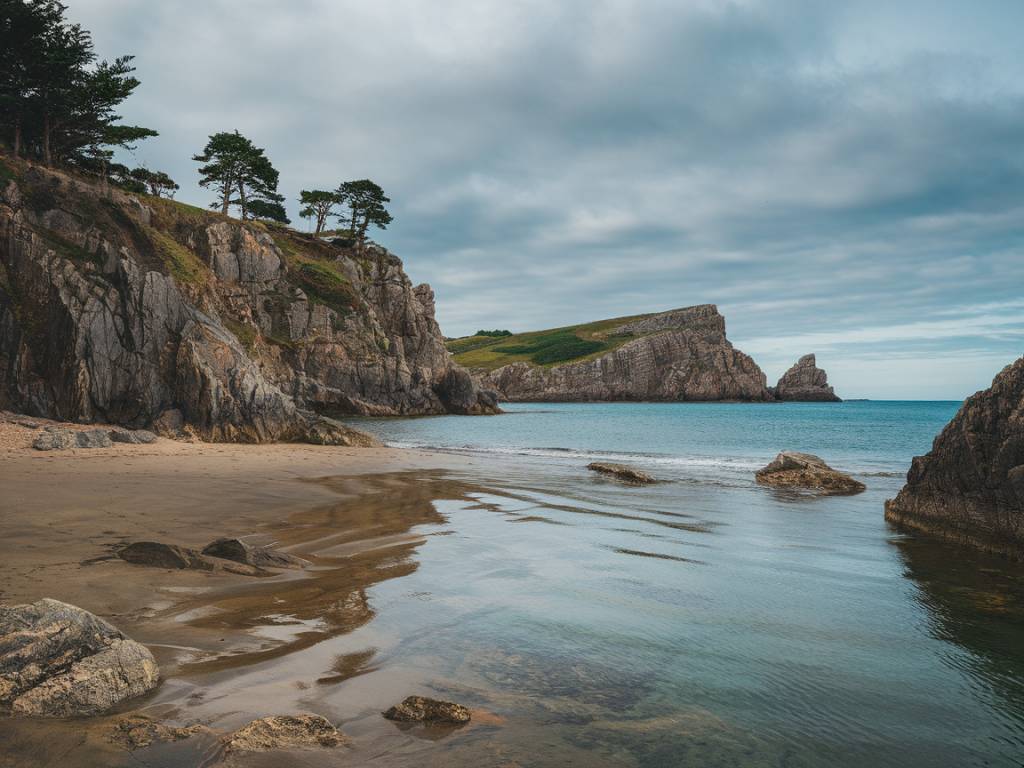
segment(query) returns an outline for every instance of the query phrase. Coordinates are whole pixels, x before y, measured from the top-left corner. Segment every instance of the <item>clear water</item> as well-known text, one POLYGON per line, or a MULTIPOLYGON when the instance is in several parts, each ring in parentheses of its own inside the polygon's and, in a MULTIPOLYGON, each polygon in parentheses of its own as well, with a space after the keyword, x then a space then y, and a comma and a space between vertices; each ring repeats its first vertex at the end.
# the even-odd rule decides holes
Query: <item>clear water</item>
POLYGON ((361 422, 391 444, 466 452, 465 478, 492 489, 473 501, 436 501, 446 523, 418 526, 425 536, 414 573, 375 585, 367 594, 377 618, 344 640, 349 651, 375 647, 374 671, 340 686, 332 705, 355 737, 378 721, 351 703, 387 687, 393 675, 504 717, 503 725, 453 734, 429 745, 389 745, 366 764, 461 764, 679 766, 1024 766, 1024 572, 1009 563, 895 531, 883 521, 883 502, 898 490, 912 455, 924 453, 959 403, 856 402, 839 404, 729 405, 710 404, 509 405, 507 415, 490 418, 444 417, 361 422), (864 480, 869 490, 855 497, 809 498, 756 487, 752 472, 783 448, 813 452, 864 480), (670 482, 639 488, 625 487, 586 472, 585 463, 600 456, 626 460, 670 482))

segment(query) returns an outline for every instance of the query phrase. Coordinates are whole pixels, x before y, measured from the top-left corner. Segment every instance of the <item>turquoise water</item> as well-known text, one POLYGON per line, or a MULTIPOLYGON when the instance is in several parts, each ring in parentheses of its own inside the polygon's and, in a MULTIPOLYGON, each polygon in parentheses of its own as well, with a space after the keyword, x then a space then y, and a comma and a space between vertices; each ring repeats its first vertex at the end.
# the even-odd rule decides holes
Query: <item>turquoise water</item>
POLYGON ((389 741, 366 765, 855 766, 1021 766, 1024 757, 1024 573, 1007 563, 897 532, 883 521, 883 502, 898 490, 912 456, 926 451, 959 403, 858 402, 838 404, 622 404, 512 405, 499 417, 446 417, 360 422, 392 444, 464 452, 470 459, 457 476, 489 488, 466 500, 436 501, 445 522, 422 526, 415 571, 367 590, 377 618, 345 639, 346 650, 374 647, 374 672, 349 681, 325 704, 355 737, 377 722, 350 702, 387 687, 391 675, 496 714, 504 723, 447 735, 427 744, 411 734, 398 747, 389 741), (864 480, 869 490, 855 497, 814 498, 771 491, 753 484, 753 471, 783 448, 813 452, 864 480), (586 472, 586 462, 599 457, 626 460, 670 482, 643 488, 624 487, 586 472))

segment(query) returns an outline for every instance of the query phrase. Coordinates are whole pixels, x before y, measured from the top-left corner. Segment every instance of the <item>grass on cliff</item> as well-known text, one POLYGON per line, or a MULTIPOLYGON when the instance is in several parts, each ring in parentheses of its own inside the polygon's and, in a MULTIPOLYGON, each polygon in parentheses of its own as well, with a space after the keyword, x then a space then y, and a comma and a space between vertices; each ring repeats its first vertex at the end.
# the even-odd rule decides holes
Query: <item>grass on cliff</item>
POLYGON ((547 330, 516 334, 505 337, 484 336, 478 335, 450 340, 446 344, 458 363, 470 368, 492 370, 514 362, 522 362, 545 367, 594 359, 637 337, 613 335, 612 330, 626 323, 644 318, 649 315, 636 315, 547 330))
POLYGON ((211 274, 208 267, 193 251, 181 244, 166 232, 149 226, 146 231, 154 246, 157 253, 167 268, 170 274, 179 282, 191 285, 201 285, 206 283, 211 274))
POLYGON ((296 236, 282 228, 270 228, 271 235, 284 257, 289 282, 303 290, 311 302, 321 304, 333 310, 342 317, 352 312, 359 302, 358 293, 348 278, 336 263, 336 251, 319 242, 296 236))

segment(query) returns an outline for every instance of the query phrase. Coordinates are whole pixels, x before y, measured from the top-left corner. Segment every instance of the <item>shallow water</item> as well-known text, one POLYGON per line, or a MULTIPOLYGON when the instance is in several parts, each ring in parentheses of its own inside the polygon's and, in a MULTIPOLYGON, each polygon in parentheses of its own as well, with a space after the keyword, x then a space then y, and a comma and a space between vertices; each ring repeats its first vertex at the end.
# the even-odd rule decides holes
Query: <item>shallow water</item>
MULTIPOLYGON (((182 724, 199 720, 223 732, 265 714, 310 710, 331 718, 353 739, 350 748, 246 757, 242 764, 321 766, 1024 766, 1024 570, 1007 562, 897 532, 883 521, 882 502, 897 491, 912 455, 923 452, 956 409, 957 403, 848 403, 775 405, 660 404, 511 406, 509 415, 490 418, 447 417, 361 422, 393 444, 428 446, 467 454, 462 471, 443 473, 398 473, 351 481, 324 481, 349 496, 335 505, 291 516, 273 535, 316 564, 311 574, 263 580, 225 594, 200 593, 139 630, 142 641, 157 644, 165 633, 196 649, 165 666, 170 679, 144 704, 148 712, 182 724), (783 448, 811 451, 860 477, 869 489, 856 497, 814 498, 755 486, 752 472, 783 448), (454 699, 474 708, 474 722, 458 729, 403 728, 380 717, 381 710, 412 693, 454 699), (627 487, 584 470, 589 459, 624 459, 668 481, 648 487, 627 487), (220 636, 229 638, 230 652, 217 652, 220 636)), ((102 765, 194 766, 220 758, 216 738, 198 737, 132 754, 103 753, 102 765)), ((19 753, 47 762, 84 752, 70 734, 48 729, 44 747, 31 731, 17 733, 19 753)))

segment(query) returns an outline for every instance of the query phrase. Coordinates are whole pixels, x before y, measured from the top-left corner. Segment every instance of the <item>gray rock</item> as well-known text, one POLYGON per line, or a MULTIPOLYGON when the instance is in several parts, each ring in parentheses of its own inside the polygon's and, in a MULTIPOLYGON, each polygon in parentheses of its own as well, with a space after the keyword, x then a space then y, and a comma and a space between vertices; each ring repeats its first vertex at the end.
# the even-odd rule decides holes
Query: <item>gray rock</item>
POLYGON ((113 442, 131 444, 151 444, 157 440, 157 435, 150 431, 146 430, 133 430, 118 428, 109 431, 109 437, 113 442))
POLYGON ((296 749, 334 747, 349 741, 330 721, 321 716, 310 714, 291 716, 273 716, 254 720, 224 739, 226 748, 229 752, 245 751, 252 752, 287 749, 296 749))
POLYGON ((260 546, 250 545, 237 538, 221 538, 209 543, 201 552, 205 555, 261 568, 265 567, 280 568, 303 568, 309 565, 308 561, 286 553, 260 546))
POLYGON ((91 430, 78 431, 75 436, 77 447, 82 448, 106 448, 112 446, 112 440, 108 430, 100 429, 89 429, 91 430))
POLYGON ((886 502, 885 518, 894 524, 1024 561, 1024 361, 1023 357, 1004 368, 994 379, 991 387, 969 397, 955 416, 935 439, 928 455, 914 458, 904 486, 895 498, 886 502))
POLYGON ((194 549, 160 542, 145 541, 133 543, 119 550, 116 555, 124 561, 139 565, 169 569, 188 569, 210 571, 224 571, 241 575, 257 576, 266 574, 261 569, 244 563, 212 557, 201 553, 194 549))
POLYGON ((37 436, 33 443, 33 448, 40 451, 61 450, 77 447, 77 441, 76 434, 73 430, 53 427, 47 427, 41 434, 37 436))
POLYGON ((438 724, 462 724, 471 721, 471 714, 469 709, 459 704, 418 696, 409 696, 400 703, 390 708, 382 714, 385 718, 400 722, 420 722, 438 724))
POLYGON ((604 462, 593 462, 587 465, 587 469, 593 471, 610 476, 630 484, 649 484, 657 482, 655 478, 649 474, 623 464, 604 462))
POLYGON ((830 467, 821 458, 811 454, 787 451, 779 453, 774 460, 756 473, 756 481, 760 484, 780 488, 790 488, 808 490, 827 495, 854 494, 864 491, 866 486, 848 475, 830 467))
POLYGON ((772 391, 776 399, 784 401, 824 401, 839 402, 840 398, 835 395, 832 387, 828 385, 826 372, 816 367, 816 358, 814 354, 808 354, 800 358, 779 380, 776 386, 772 391))
POLYGON ((31 604, 0 607, 0 704, 18 714, 67 717, 99 714, 124 700, 146 693, 159 683, 159 670, 150 652, 102 619, 77 607, 51 599, 43 599, 31 604))

